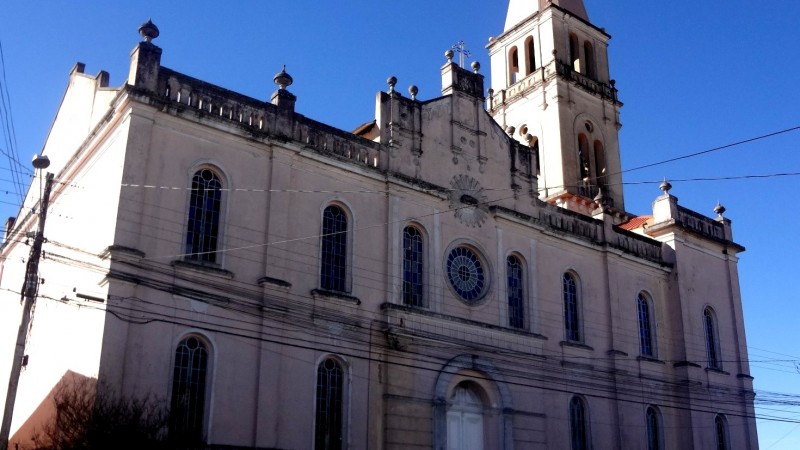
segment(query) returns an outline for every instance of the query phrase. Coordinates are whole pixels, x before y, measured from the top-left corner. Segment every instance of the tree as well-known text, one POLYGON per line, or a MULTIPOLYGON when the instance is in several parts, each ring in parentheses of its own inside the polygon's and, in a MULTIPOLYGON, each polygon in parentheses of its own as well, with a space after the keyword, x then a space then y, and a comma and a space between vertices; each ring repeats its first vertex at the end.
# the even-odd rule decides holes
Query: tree
POLYGON ((168 416, 166 402, 151 395, 140 397, 121 395, 103 383, 98 383, 96 379, 83 378, 63 382, 54 390, 53 397, 55 412, 54 416, 33 438, 34 450, 166 449, 174 447, 167 444, 168 416))

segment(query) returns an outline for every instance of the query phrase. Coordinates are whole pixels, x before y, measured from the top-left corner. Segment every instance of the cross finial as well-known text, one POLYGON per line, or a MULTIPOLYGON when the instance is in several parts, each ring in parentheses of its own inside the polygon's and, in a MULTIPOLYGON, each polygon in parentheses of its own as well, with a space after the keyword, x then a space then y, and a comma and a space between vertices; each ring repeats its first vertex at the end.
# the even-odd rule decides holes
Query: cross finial
POLYGON ((468 58, 471 56, 471 52, 466 49, 466 45, 464 41, 460 40, 450 48, 459 54, 459 66, 464 69, 465 57, 468 58))

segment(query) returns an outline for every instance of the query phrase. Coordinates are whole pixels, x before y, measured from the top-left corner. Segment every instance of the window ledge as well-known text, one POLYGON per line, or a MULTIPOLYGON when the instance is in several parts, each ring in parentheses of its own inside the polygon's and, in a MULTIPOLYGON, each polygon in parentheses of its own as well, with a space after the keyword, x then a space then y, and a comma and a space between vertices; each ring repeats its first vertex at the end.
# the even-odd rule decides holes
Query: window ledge
POLYGON ((754 380, 754 377, 748 374, 747 374, 739 373, 741 374, 737 374, 736 377, 742 379, 754 380))
POLYGON ((171 262, 171 266, 189 269, 201 272, 219 275, 230 279, 234 279, 234 274, 230 271, 220 268, 217 264, 204 263, 186 260, 175 260, 171 262))
POLYGON ((124 254, 136 257, 141 259, 145 257, 145 253, 137 249, 129 247, 117 245, 111 245, 106 248, 101 254, 101 259, 106 259, 117 254, 124 254))
POLYGON ((705 371, 709 373, 717 373, 723 375, 730 375, 730 373, 721 369, 717 368, 716 368, 709 367, 705 368, 705 371))
POLYGON ((352 303, 356 305, 360 305, 361 303, 360 299, 342 292, 325 290, 321 289, 312 289, 311 292, 312 297, 316 299, 321 298, 333 298, 346 301, 352 303))
POLYGON ((261 286, 265 285, 265 284, 287 289, 291 288, 292 284, 284 280, 266 276, 257 279, 257 284, 261 286))
POLYGON ((628 353, 623 351, 619 350, 612 349, 612 350, 607 351, 607 355, 610 356, 629 357, 628 353))
POLYGON ((659 364, 665 365, 667 363, 663 361, 653 357, 647 356, 638 356, 637 359, 639 361, 649 362, 659 364))
POLYGON ((574 341, 561 341, 559 344, 563 347, 568 347, 585 349, 586 350, 594 351, 594 348, 583 343, 574 341))
POLYGON ((689 361, 678 361, 673 364, 673 368, 690 367, 700 368, 703 367, 696 363, 689 361))

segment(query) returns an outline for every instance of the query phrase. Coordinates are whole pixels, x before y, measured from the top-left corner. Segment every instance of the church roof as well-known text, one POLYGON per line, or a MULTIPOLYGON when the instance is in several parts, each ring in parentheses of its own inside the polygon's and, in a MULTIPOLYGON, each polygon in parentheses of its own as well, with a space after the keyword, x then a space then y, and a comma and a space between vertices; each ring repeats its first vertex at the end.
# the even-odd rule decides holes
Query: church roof
POLYGON ((651 215, 646 215, 642 216, 635 217, 619 225, 620 228, 630 231, 652 224, 653 216, 651 215))
POLYGON ((588 15, 583 0, 510 0, 504 31, 507 31, 535 13, 544 10, 552 3, 582 19, 589 23, 588 15))

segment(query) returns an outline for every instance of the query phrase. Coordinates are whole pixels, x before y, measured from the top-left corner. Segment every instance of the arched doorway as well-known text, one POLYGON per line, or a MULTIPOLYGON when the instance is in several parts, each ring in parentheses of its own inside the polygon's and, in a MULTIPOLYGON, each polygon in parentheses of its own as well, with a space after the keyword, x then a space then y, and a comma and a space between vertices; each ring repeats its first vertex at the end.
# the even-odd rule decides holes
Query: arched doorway
POLYGON ((447 450, 484 450, 484 404, 477 386, 469 382, 462 382, 454 388, 447 405, 447 450))

